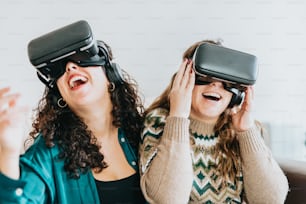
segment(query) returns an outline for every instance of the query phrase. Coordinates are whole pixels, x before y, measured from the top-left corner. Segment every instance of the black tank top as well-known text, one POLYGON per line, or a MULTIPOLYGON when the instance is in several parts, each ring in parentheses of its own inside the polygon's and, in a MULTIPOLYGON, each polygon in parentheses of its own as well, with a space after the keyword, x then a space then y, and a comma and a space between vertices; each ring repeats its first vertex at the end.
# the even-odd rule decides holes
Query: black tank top
POLYGON ((136 173, 128 177, 114 181, 103 181, 95 180, 99 196, 100 202, 102 204, 145 204, 146 202, 142 194, 140 187, 140 180, 139 175, 140 174, 136 173))

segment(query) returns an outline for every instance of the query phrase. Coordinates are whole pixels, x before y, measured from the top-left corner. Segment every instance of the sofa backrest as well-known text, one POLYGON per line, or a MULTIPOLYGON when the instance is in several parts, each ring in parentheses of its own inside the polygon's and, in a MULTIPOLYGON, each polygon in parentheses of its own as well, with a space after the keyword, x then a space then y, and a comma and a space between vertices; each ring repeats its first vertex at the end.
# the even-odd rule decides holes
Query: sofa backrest
POLYGON ((289 184, 289 190, 287 198, 285 204, 306 204, 306 162, 298 161, 283 159, 279 159, 277 160, 285 174, 286 174, 289 184))

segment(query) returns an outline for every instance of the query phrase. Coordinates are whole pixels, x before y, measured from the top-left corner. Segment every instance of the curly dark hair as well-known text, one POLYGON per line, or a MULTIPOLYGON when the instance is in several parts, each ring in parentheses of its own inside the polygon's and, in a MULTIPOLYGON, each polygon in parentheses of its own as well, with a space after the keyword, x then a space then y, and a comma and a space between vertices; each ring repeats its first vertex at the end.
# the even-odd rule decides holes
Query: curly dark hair
MULTIPOLYGON (((97 139, 89 129, 82 119, 73 112, 69 107, 61 108, 57 105, 57 100, 61 97, 57 87, 51 89, 46 87, 42 98, 39 102, 35 111, 36 115, 32 124, 33 129, 30 133, 30 137, 34 139, 40 134, 44 137, 47 147, 52 148, 56 143, 60 149, 59 159, 64 160, 64 168, 70 177, 77 178, 83 173, 91 169, 100 172, 107 167, 103 154, 98 150, 101 148, 97 143, 97 139)), ((137 152, 141 131, 143 124, 143 115, 144 109, 142 100, 138 93, 138 86, 135 80, 130 77, 126 72, 123 72, 124 79, 120 86, 116 86, 115 90, 109 90, 113 107, 112 111, 113 121, 113 125, 122 129, 130 144, 137 152)), ((107 46, 110 60, 112 60, 112 53, 110 47, 107 46)))

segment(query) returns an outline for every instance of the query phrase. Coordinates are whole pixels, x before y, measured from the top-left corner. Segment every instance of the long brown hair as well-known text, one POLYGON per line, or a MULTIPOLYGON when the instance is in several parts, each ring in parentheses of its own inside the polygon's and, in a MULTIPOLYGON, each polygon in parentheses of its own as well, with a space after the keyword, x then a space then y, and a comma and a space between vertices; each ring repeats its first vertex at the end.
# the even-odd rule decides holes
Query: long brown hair
MULTIPOLYGON (((216 151, 215 157, 218 162, 217 169, 224 178, 227 178, 233 181, 235 177, 238 173, 241 167, 240 160, 239 144, 236 138, 236 133, 232 127, 233 127, 230 115, 229 114, 229 110, 225 110, 220 116, 214 128, 215 131, 219 138, 220 138, 217 147, 219 151, 216 151)), ((162 93, 159 97, 156 98, 150 106, 146 109, 145 114, 146 114, 157 108, 163 108, 169 110, 170 106, 169 96, 176 73, 172 77, 170 83, 162 93)), ((188 48, 183 54, 183 59, 192 59, 195 51, 198 46, 203 43, 210 43, 214 44, 221 45, 221 43, 217 41, 208 40, 204 40, 195 43, 188 48)))
MULTIPOLYGON (((32 125, 33 129, 30 133, 31 138, 34 139, 40 134, 44 137, 47 147, 52 148, 55 144, 59 145, 60 151, 59 159, 65 160, 64 168, 68 175, 74 178, 78 178, 83 173, 91 169, 95 169, 98 173, 108 166, 104 161, 104 155, 99 151, 100 147, 97 143, 97 139, 88 128, 84 121, 73 112, 69 107, 61 108, 57 105, 57 100, 62 97, 56 87, 52 89, 46 87, 44 94, 38 105, 35 112, 36 114, 32 125)), ((143 115, 144 109, 141 97, 138 92, 138 86, 135 80, 125 72, 123 72, 124 81, 122 85, 117 87, 112 91, 109 90, 111 99, 113 106, 112 112, 113 120, 113 125, 122 129, 130 144, 137 152, 139 143, 141 130, 143 125, 143 115)), ((109 53, 110 60, 112 60, 112 53, 110 47, 107 46, 109 53)))

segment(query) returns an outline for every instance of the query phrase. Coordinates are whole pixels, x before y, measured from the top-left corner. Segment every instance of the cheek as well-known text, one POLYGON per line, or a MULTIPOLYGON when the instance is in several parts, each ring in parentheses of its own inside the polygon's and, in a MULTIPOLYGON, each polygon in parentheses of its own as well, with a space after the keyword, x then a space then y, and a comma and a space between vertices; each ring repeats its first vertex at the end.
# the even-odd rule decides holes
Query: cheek
POLYGON ((198 88, 195 86, 192 92, 192 98, 191 102, 193 106, 194 105, 198 103, 202 98, 202 95, 198 88))
POLYGON ((225 102, 226 106, 228 106, 232 98, 233 94, 231 92, 225 91, 227 92, 223 94, 223 98, 225 102))
POLYGON ((65 90, 67 86, 65 86, 65 80, 63 76, 59 78, 56 83, 59 91, 62 97, 65 98, 65 92, 66 92, 65 90))
POLYGON ((63 89, 64 85, 64 81, 63 76, 59 78, 56 83, 59 90, 61 91, 63 89))
POLYGON ((197 112, 201 112, 206 110, 207 109, 207 105, 203 100, 202 91, 203 93, 202 89, 196 86, 195 86, 192 93, 191 106, 192 109, 197 112))
POLYGON ((203 92, 201 88, 199 87, 201 86, 196 86, 198 85, 194 86, 192 93, 192 98, 196 98, 197 96, 202 95, 202 91, 203 92))
POLYGON ((90 75, 90 77, 91 77, 93 81, 108 81, 107 76, 106 78, 106 74, 103 68, 101 67, 96 67, 94 68, 88 69, 88 75, 90 75))

